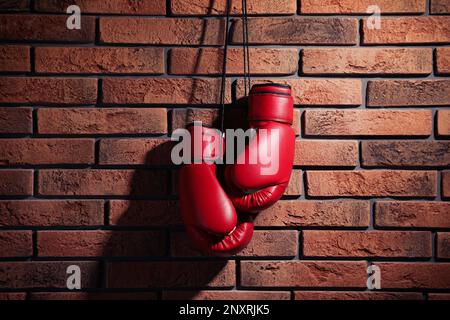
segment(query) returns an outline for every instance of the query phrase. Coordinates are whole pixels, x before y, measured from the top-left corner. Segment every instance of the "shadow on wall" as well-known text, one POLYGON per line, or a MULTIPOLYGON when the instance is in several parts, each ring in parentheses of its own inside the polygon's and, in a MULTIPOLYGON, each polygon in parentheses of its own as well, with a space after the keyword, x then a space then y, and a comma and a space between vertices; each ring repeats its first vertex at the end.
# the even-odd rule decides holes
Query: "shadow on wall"
MULTIPOLYGON (((200 69, 200 64, 202 60, 205 52, 201 49, 199 49, 196 54, 194 66, 192 70, 194 75, 195 74, 199 73, 200 69)), ((205 44, 206 36, 207 34, 208 22, 207 18, 202 20, 202 25, 200 39, 199 44, 205 44)), ((196 100, 195 95, 199 87, 199 81, 194 81, 193 84, 191 94, 188 100, 190 104, 191 103, 195 103, 196 100)), ((208 16, 213 13, 213 9, 216 3, 216 0, 210 0, 209 2, 207 14, 208 16)), ((221 27, 218 35, 223 42, 225 36, 219 36, 224 34, 224 29, 225 24, 221 24, 221 27)), ((170 58, 169 61, 170 63, 170 58)), ((170 70, 170 65, 169 68, 170 70)))
MULTIPOLYGON (((171 175, 168 169, 155 169, 154 171, 165 171, 167 175, 162 175, 160 181, 154 181, 150 184, 145 181, 149 177, 144 173, 150 170, 137 170, 132 178, 130 197, 135 200, 111 200, 109 208, 109 223, 115 229, 124 230, 113 234, 104 246, 103 256, 107 258, 106 271, 106 289, 119 289, 130 293, 138 291, 146 292, 151 291, 163 292, 162 298, 173 298, 192 299, 197 293, 197 289, 227 282, 226 277, 234 276, 234 269, 232 275, 222 272, 227 264, 225 260, 199 259, 187 261, 186 256, 199 255, 189 245, 177 243, 177 241, 189 241, 182 232, 181 219, 177 201, 162 197, 158 200, 136 200, 137 197, 150 196, 155 193, 155 186, 159 186, 162 193, 173 194, 176 183, 172 183, 171 175), (175 289, 183 291, 170 293, 165 290, 175 289)), ((170 162, 170 152, 173 144, 169 141, 158 146, 147 153, 145 164, 150 165, 163 162, 165 165, 170 162)), ((139 298, 134 294, 130 294, 130 298, 139 298)), ((149 296, 143 294, 142 299, 149 296)), ((157 298, 161 298, 158 293, 157 298)))
MULTIPOLYGON (((105 285, 107 289, 118 289, 129 292, 129 297, 136 298, 131 292, 142 291, 155 291, 159 293, 153 298, 162 299, 194 299, 202 289, 215 288, 230 288, 236 285, 234 261, 228 261, 222 258, 217 259, 209 257, 202 258, 201 254, 193 248, 183 229, 178 203, 175 199, 178 192, 176 168, 171 166, 170 154, 173 143, 169 141, 151 149, 146 156, 145 165, 163 165, 162 170, 166 173, 160 176, 161 181, 146 182, 147 176, 144 171, 137 170, 132 178, 130 198, 152 196, 156 191, 160 192, 164 189, 169 198, 165 200, 135 200, 127 201, 111 200, 109 208, 109 224, 124 230, 125 234, 129 233, 130 237, 113 235, 105 246, 103 256, 107 257, 105 285)), ((194 74, 199 72, 203 51, 199 49, 193 69, 194 74)), ((207 20, 203 20, 200 43, 204 43, 208 28, 207 20)), ((189 101, 195 101, 195 93, 198 88, 198 84, 195 80, 189 101)), ((212 13, 216 0, 210 0, 208 14, 212 13)), ((210 124, 217 125, 217 120, 210 124)), ((144 294, 142 298, 149 298, 144 294)))

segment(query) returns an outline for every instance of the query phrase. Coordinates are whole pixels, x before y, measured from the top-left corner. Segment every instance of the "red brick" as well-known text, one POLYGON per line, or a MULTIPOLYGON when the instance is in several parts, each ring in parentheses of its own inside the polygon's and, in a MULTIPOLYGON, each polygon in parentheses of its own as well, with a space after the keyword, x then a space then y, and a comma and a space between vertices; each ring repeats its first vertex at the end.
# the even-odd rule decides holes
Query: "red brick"
POLYGON ((245 287, 328 287, 362 288, 366 286, 366 274, 367 262, 346 261, 344 262, 334 261, 241 261, 241 285, 245 287))
POLYGON ((442 195, 447 198, 450 197, 450 171, 446 171, 442 172, 442 195))
MULTIPOLYGON (((351 18, 299 17, 293 17, 273 18, 266 17, 262 18, 248 18, 249 38, 249 44, 276 44, 299 45, 353 45, 357 43, 357 37, 358 23, 357 19, 351 18), (314 32, 309 32, 309 30, 314 30, 314 32)), ((232 43, 242 43, 242 22, 239 18, 233 25, 232 43)))
MULTIPOLYGON (((184 108, 182 109, 176 109, 172 110, 171 117, 171 123, 172 131, 179 129, 183 129, 189 124, 198 121, 203 123, 209 126, 215 127, 219 125, 220 121, 220 109, 200 108, 184 108)), ((241 119, 247 114, 243 110, 239 110, 241 119)), ((244 121, 241 123, 244 125, 244 121)))
POLYGON ((14 195, 19 196, 32 195, 33 191, 33 170, 0 170, 0 195, 5 196, 12 196, 14 195))
POLYGON ((255 226, 294 227, 368 227, 370 220, 370 203, 366 201, 344 201, 340 200, 336 201, 306 201, 290 200, 288 201, 279 201, 273 206, 259 213, 255 220, 255 226))
POLYGON ((223 40, 225 21, 222 19, 212 19, 204 20, 196 18, 156 18, 152 19, 144 18, 116 17, 102 17, 100 20, 100 42, 105 43, 142 44, 148 45, 152 44, 159 45, 219 45, 223 44, 223 40))
POLYGON ((290 300, 290 292, 284 291, 252 291, 234 290, 230 291, 226 290, 205 290, 201 291, 164 291, 162 298, 164 300, 260 300, 290 300))
POLYGON ((5 293, 0 293, 0 301, 15 300, 25 300, 26 298, 26 293, 17 292, 19 293, 11 292, 3 292, 5 293))
POLYGON ((97 170, 87 169, 85 170, 41 170, 39 173, 39 194, 44 195, 81 195, 100 196, 104 195, 127 196, 146 196, 150 195, 155 196, 167 195, 168 186, 167 185, 168 181, 167 172, 160 170, 155 171, 133 170, 97 170))
POLYGON ((450 1, 448 0, 431 0, 430 11, 433 14, 446 14, 450 13, 450 1))
POLYGON ((154 231, 85 231, 38 231, 37 236, 37 248, 38 256, 43 257, 97 257, 101 256, 106 257, 125 257, 148 256, 160 256, 165 254, 165 249, 166 245, 165 236, 162 232, 154 231))
POLYGON ((80 73, 104 73, 125 74, 134 73, 161 74, 165 72, 164 59, 164 50, 161 48, 54 48, 36 48, 36 71, 44 73, 57 73, 62 74, 71 73, 75 74, 80 73))
POLYGON ((375 223, 377 227, 389 227, 440 228, 450 228, 450 203, 446 202, 426 201, 410 201, 406 202, 384 201, 380 201, 375 204, 375 223))
POLYGON ((97 79, 87 78, 46 78, 32 77, 28 78, 22 77, 0 77, 0 103, 46 103, 69 104, 94 104, 97 100, 97 79))
MULTIPOLYGON (((176 48, 171 50, 170 59, 170 73, 179 75, 196 74, 222 74, 223 50, 214 48, 204 48, 200 49, 190 48, 176 48)), ((262 74, 283 75, 287 75, 296 73, 298 64, 298 49, 253 48, 249 50, 252 61, 250 72, 254 75, 262 74)), ((230 48, 227 54, 227 74, 235 74, 242 75, 244 71, 243 49, 239 48, 230 48)))
POLYGON ((99 163, 106 165, 132 164, 137 165, 164 165, 171 164, 171 151, 174 144, 168 139, 156 139, 101 139, 100 146, 99 163))
POLYGON ((0 258, 13 257, 28 257, 33 255, 32 232, 30 231, 0 231, 0 258))
MULTIPOLYGON (((215 127, 219 127, 221 123, 221 116, 220 109, 216 108, 204 108, 188 107, 190 108, 177 109, 173 109, 171 118, 172 128, 172 132, 177 129, 184 129, 189 124, 193 123, 194 121, 198 121, 209 126, 215 127)), ((230 108, 225 111, 225 128, 240 128, 245 129, 248 127, 247 118, 247 110, 242 108, 230 108)))
POLYGON ((236 282, 235 273, 235 261, 203 261, 197 262, 193 261, 161 262, 113 262, 108 264, 108 288, 165 288, 182 287, 186 288, 201 287, 234 287, 236 282))
POLYGON ((426 7, 426 0, 400 0, 396 1, 386 0, 377 0, 375 4, 372 0, 300 0, 300 5, 301 13, 312 14, 366 14, 369 6, 376 4, 380 9, 382 13, 425 13, 426 7))
MULTIPOLYGON (((226 0, 219 0, 211 2, 210 0, 196 0, 195 5, 189 0, 171 0, 171 13, 175 15, 189 16, 190 15, 224 15, 226 12, 226 0)), ((295 14, 297 6, 296 0, 278 0, 275 6, 271 0, 249 0, 247 4, 247 13, 253 15, 264 15, 269 14, 273 15, 278 14, 295 14)), ((233 15, 242 15, 242 4, 241 0, 232 0, 230 12, 233 15)))
MULTIPOLYGON (((103 80, 103 102, 110 104, 220 104, 220 79, 194 78, 107 78, 103 80)), ((230 86, 227 83, 226 103, 231 103, 230 86)))
POLYGON ((450 294, 442 293, 429 293, 428 296, 428 300, 446 300, 444 301, 450 300, 450 294))
POLYGON ((0 71, 5 72, 27 72, 31 70, 30 57, 30 46, 16 46, 8 45, 6 46, 0 46, 0 71))
POLYGON ((394 257, 399 258, 430 258, 432 255, 432 240, 430 232, 373 231, 308 231, 302 231, 303 249, 303 255, 309 257, 383 257, 390 258, 394 257))
POLYGON ((297 140, 295 145, 296 151, 294 161, 294 165, 309 166, 356 166, 358 163, 358 141, 316 140, 303 140, 297 140))
POLYGON ((157 300, 157 295, 153 292, 33 292, 29 294, 31 300, 95 300, 110 300, 114 301, 123 300, 157 300))
POLYGON ((415 48, 411 49, 399 48, 389 49, 373 48, 344 48, 322 49, 311 49, 307 48, 302 50, 303 73, 308 74, 359 74, 363 75, 388 74, 421 74, 426 75, 432 73, 433 67, 433 60, 432 49, 426 48, 415 48))
POLYGON ((433 171, 382 170, 372 170, 368 171, 360 170, 358 171, 311 171, 307 172, 308 188, 308 195, 313 196, 320 196, 324 197, 341 196, 381 197, 385 196, 400 197, 435 197, 437 185, 437 173, 433 171))
POLYGON ((435 44, 440 43, 448 43, 450 40, 450 17, 446 17, 442 16, 438 17, 431 17, 424 16, 420 17, 404 17, 382 18, 381 21, 381 29, 369 29, 366 18, 363 22, 363 44, 424 44, 431 43, 435 44))
MULTIPOLYGON (((248 246, 236 255, 242 257, 260 257, 264 256, 281 257, 296 257, 298 250, 298 235, 297 231, 292 230, 276 231, 278 230, 268 231, 262 231, 256 230, 251 241, 248 246)), ((200 256, 203 254, 196 249, 195 249, 186 234, 181 232, 174 232, 171 236, 171 246, 172 256, 179 257, 185 257, 200 256)))
POLYGON ((182 224, 177 201, 138 201, 116 200, 110 200, 109 225, 120 226, 165 226, 163 227, 182 224))
POLYGON ((443 259, 450 259, 450 233, 444 233, 442 232, 437 234, 437 257, 443 259))
POLYGON ((0 166, 11 165, 38 164, 91 164, 95 162, 94 153, 94 140, 88 139, 27 139, 0 139, 0 166))
POLYGON ((30 0, 10 0, 6 1, 2 1, 0 4, 0 10, 9 10, 13 11, 20 10, 20 11, 24 10, 28 10, 30 6, 30 0))
POLYGON ((382 277, 381 285, 383 289, 409 289, 409 290, 430 288, 431 289, 450 289, 450 263, 398 263, 378 262, 374 264, 379 267, 382 277))
MULTIPOLYGON (((362 95, 361 97, 362 88, 361 81, 357 79, 272 79, 267 79, 263 80, 252 80, 252 84, 272 82, 291 85, 292 89, 292 94, 295 105, 318 106, 334 106, 338 105, 343 106, 357 106, 362 104, 362 95)), ((243 80, 238 80, 237 83, 236 93, 238 98, 243 97, 244 95, 244 84, 243 80)))
MULTIPOLYGON (((437 48, 436 51, 436 70, 438 74, 450 74, 450 48, 437 48)), ((449 3, 449 9, 450 7, 450 1, 449 3)), ((450 8, 449 11, 450 13, 450 8)))
POLYGON ((450 166, 450 142, 444 141, 363 141, 361 145, 362 153, 362 162, 363 166, 371 167, 378 166, 388 167, 423 166, 450 166))
POLYGON ((67 8, 71 5, 78 5, 80 8, 82 13, 94 13, 117 14, 124 14, 131 15, 135 14, 142 15, 166 15, 166 0, 154 0, 150 1, 142 0, 135 0, 131 2, 126 0, 111 0, 107 1, 97 0, 47 0, 45 1, 39 1, 35 2, 35 7, 37 11, 61 13, 65 13, 67 8))
POLYGON ((296 169, 292 170, 289 183, 284 193, 284 195, 289 196, 298 196, 302 194, 303 192, 303 182, 302 171, 300 170, 294 170, 296 169))
POLYGON ((50 288, 67 289, 67 279, 68 275, 66 272, 68 267, 72 265, 80 266, 81 271, 81 284, 83 289, 94 288, 98 287, 100 276, 100 265, 98 262, 76 261, 57 261, 53 262, 23 261, 21 262, 0 262, 0 288, 22 289, 23 288, 50 288))
POLYGON ((43 200, 31 200, 27 201, 19 200, 4 200, 0 202, 0 226, 80 226, 103 225, 103 201, 93 200, 83 200, 65 201, 51 200, 47 201, 43 200))
POLYGON ((293 122, 292 126, 294 130, 296 136, 300 136, 301 134, 301 127, 300 116, 301 114, 299 109, 295 108, 294 109, 293 118, 293 122))
POLYGON ((40 134, 108 134, 162 134, 167 132, 167 113, 166 109, 160 108, 149 109, 139 108, 67 108, 63 109, 49 108, 42 108, 38 110, 38 130, 40 134))
POLYGON ((377 292, 339 291, 295 291, 295 299, 298 300, 423 300, 423 295, 420 293, 398 292, 377 292))
POLYGON ((399 107, 406 106, 438 106, 450 104, 450 79, 445 79, 441 80, 383 80, 369 81, 367 90, 368 96, 367 104, 371 107, 388 107, 395 106, 399 107))
POLYGON ((13 14, 5 14, 0 16, 0 40, 48 42, 62 42, 93 43, 95 40, 95 17, 81 16, 81 29, 68 29, 66 24, 67 20, 67 15, 27 15, 25 19, 23 15, 13 14))
POLYGON ((305 135, 310 136, 395 136, 429 136, 432 132, 432 112, 428 110, 367 110, 362 109, 358 110, 306 110, 304 114, 305 122, 305 135))
POLYGON ((25 134, 32 133, 32 108, 17 108, 7 107, 5 108, 0 108, 0 134, 9 133, 14 134, 25 134))
POLYGON ((450 110, 438 110, 437 115, 437 134, 440 136, 450 136, 450 110))

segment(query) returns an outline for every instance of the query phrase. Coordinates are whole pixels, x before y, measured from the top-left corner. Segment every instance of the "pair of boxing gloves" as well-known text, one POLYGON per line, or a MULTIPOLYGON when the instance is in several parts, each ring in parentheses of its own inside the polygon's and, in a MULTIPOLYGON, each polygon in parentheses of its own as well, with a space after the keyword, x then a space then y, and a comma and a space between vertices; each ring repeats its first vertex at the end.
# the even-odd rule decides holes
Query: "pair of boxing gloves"
POLYGON ((179 181, 180 209, 187 233, 198 249, 210 255, 226 255, 235 254, 247 246, 253 235, 253 214, 269 207, 281 198, 289 182, 293 165, 295 134, 291 126, 293 121, 293 100, 290 86, 268 83, 253 86, 248 97, 248 115, 249 127, 255 130, 255 134, 233 163, 225 166, 222 186, 217 177, 215 160, 223 156, 224 141, 220 131, 212 128, 190 126, 191 141, 202 141, 200 149, 194 150, 194 159, 201 163, 184 164, 180 171, 179 181), (219 149, 213 146, 222 145, 219 149))

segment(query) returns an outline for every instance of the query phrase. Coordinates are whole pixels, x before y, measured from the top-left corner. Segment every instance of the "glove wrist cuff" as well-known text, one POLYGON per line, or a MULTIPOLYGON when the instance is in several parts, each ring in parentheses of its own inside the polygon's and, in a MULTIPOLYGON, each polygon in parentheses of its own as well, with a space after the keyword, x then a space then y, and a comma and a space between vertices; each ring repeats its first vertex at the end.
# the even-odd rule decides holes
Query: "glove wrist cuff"
POLYGON ((279 84, 259 84, 252 87, 249 97, 249 108, 248 117, 250 121, 275 121, 289 124, 293 124, 293 99, 291 95, 291 90, 290 86, 279 84))

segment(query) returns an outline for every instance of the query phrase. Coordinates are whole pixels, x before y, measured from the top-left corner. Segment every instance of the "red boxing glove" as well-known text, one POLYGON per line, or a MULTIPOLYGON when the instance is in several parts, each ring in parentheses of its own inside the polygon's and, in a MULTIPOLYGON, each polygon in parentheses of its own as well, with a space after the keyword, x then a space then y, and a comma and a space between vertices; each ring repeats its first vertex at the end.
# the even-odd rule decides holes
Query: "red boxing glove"
POLYGON ((180 208, 187 233, 198 248, 205 253, 216 255, 226 255, 233 254, 243 249, 251 240, 253 233, 253 225, 252 221, 239 222, 234 206, 218 181, 216 174, 216 165, 212 162, 222 156, 223 139, 219 130, 198 126, 190 126, 188 130, 191 135, 191 149, 194 155, 194 159, 201 163, 186 164, 180 169, 179 188, 180 208), (219 144, 220 148, 214 148, 219 144), (197 146, 195 141, 199 142, 197 146))
POLYGON ((237 210, 247 212, 258 212, 272 205, 281 198, 289 182, 293 165, 295 142, 295 133, 291 126, 293 121, 293 100, 290 86, 278 84, 253 85, 248 98, 249 108, 248 113, 249 127, 257 130, 256 134, 242 152, 238 154, 235 163, 226 167, 225 172, 225 180, 227 192, 237 210))

